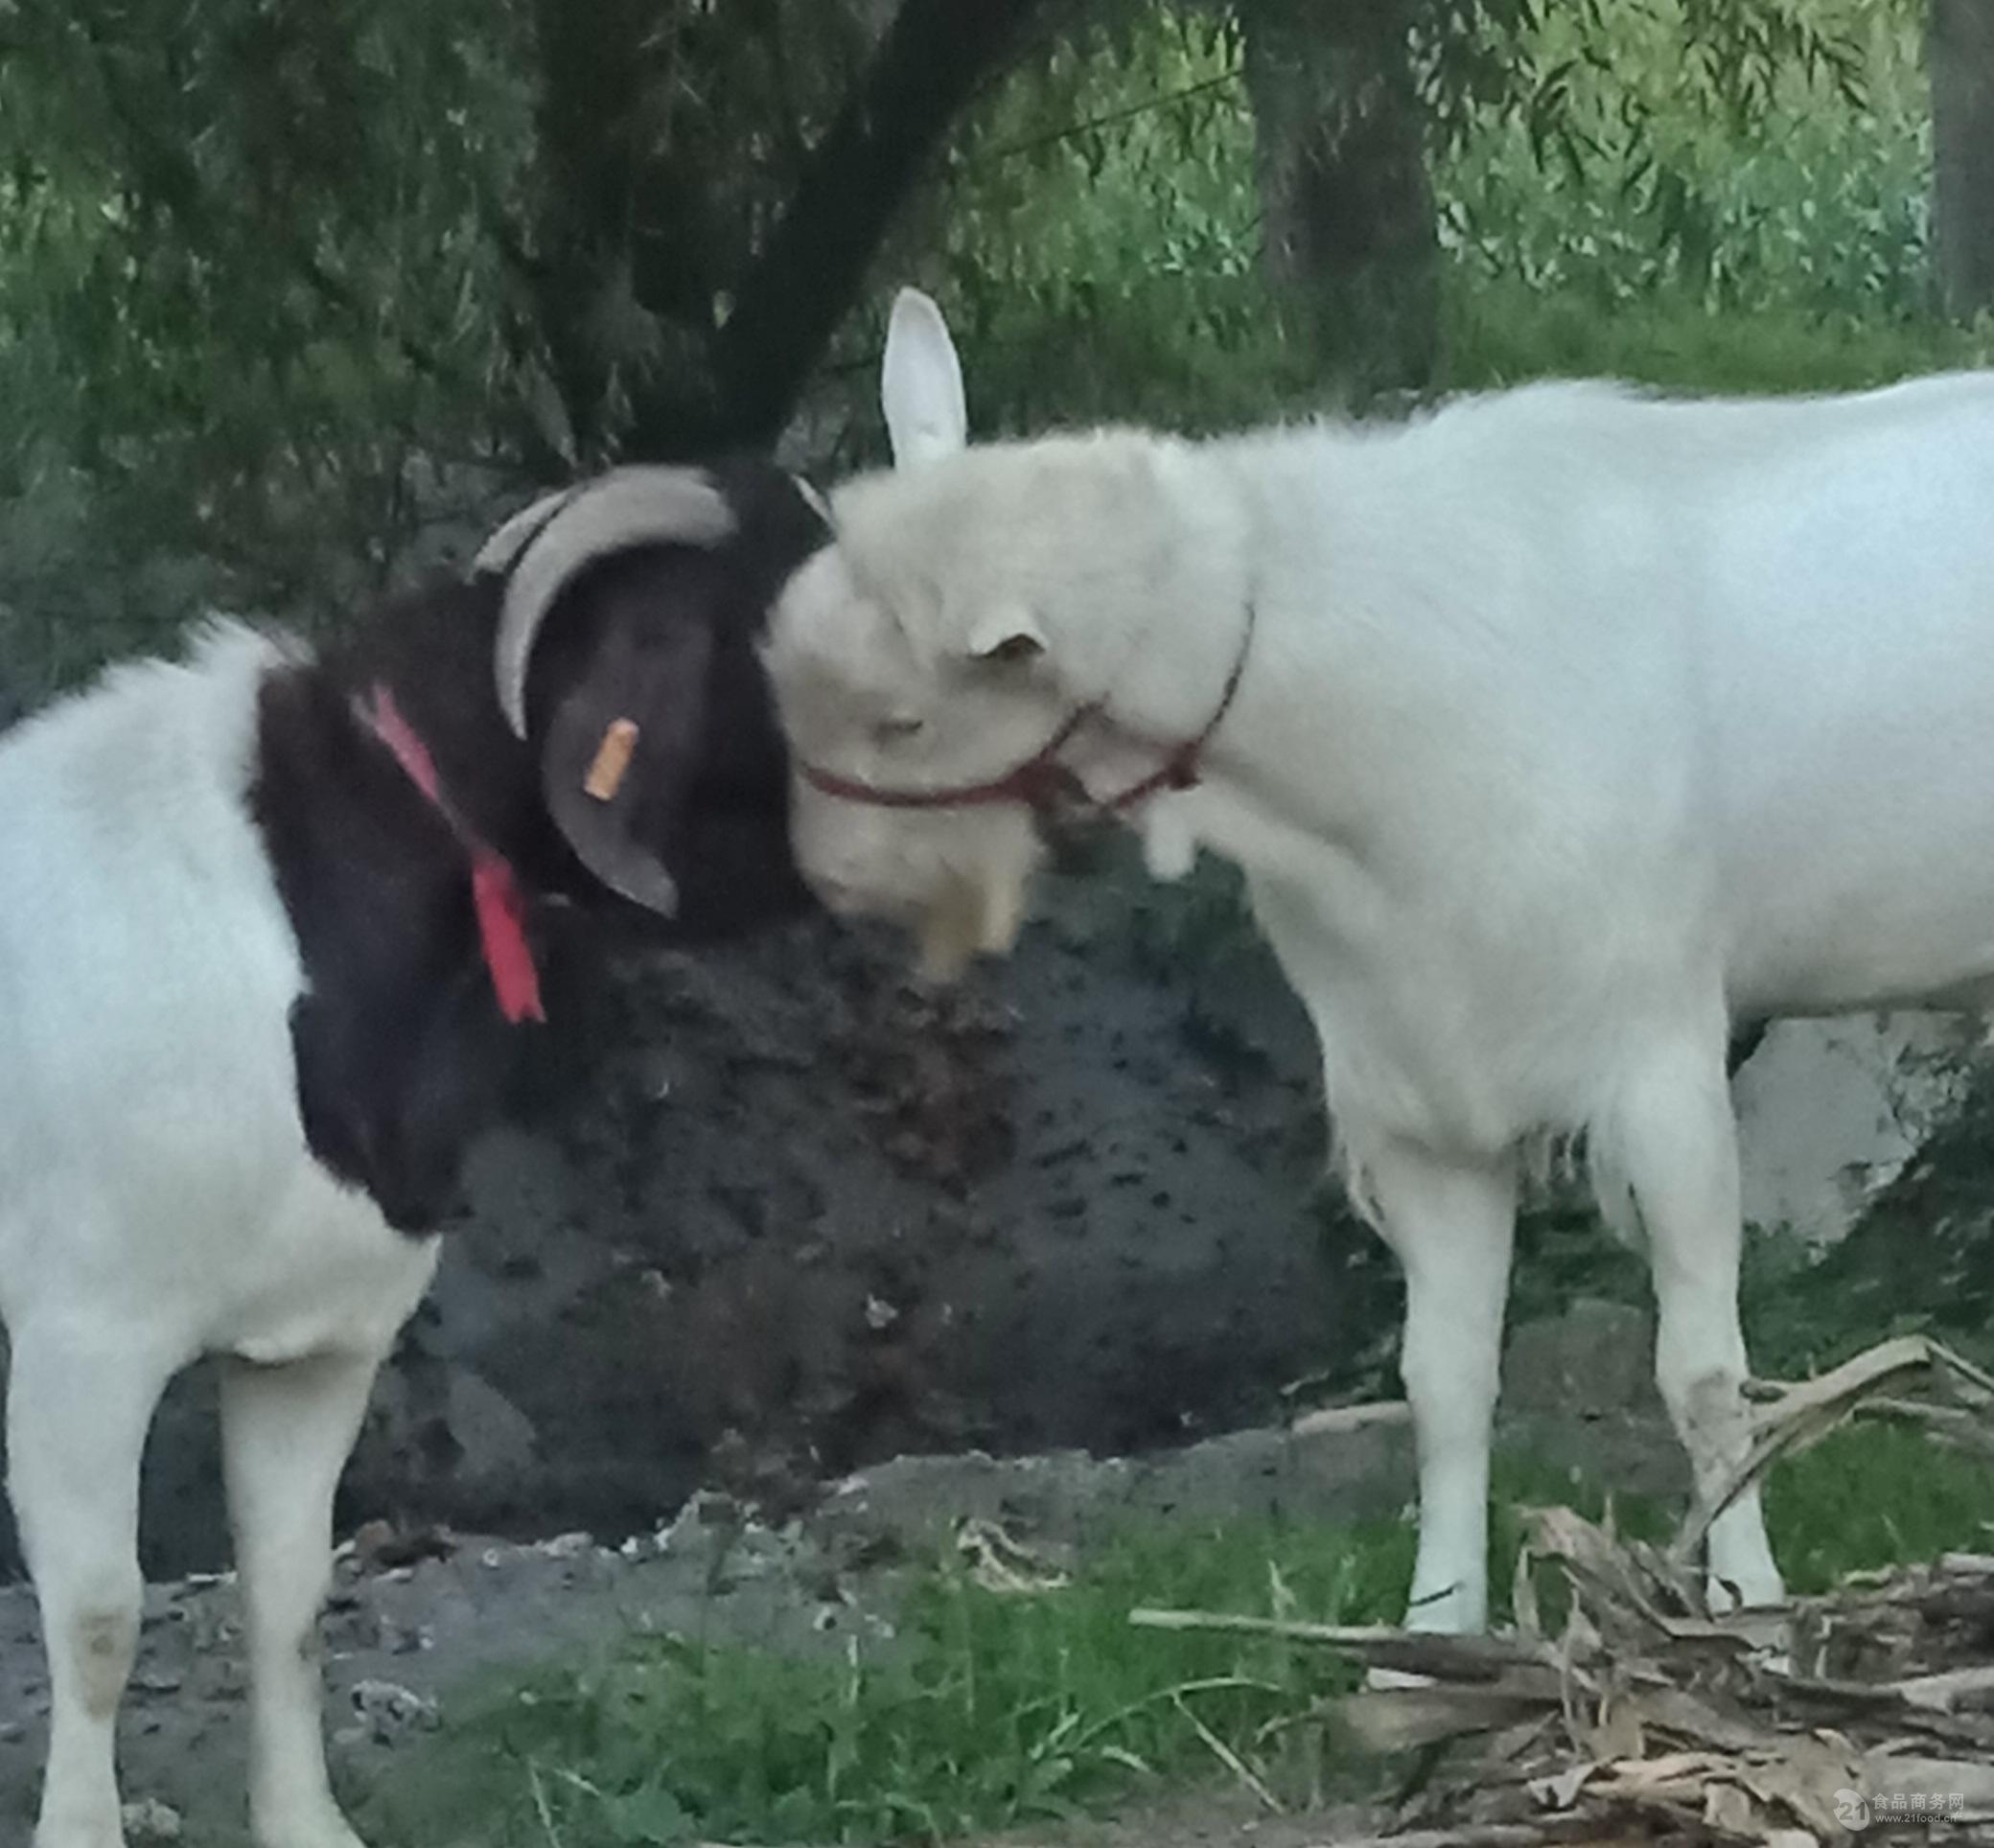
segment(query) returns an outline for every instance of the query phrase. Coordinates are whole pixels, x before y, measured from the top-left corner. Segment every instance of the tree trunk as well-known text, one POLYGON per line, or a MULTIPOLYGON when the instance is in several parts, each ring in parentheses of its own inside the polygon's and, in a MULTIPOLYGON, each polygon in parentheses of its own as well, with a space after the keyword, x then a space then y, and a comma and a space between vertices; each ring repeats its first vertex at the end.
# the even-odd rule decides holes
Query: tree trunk
POLYGON ((1257 167, 1264 219, 1265 259, 1290 337, 1304 342, 1359 404, 1381 391, 1421 386, 1430 379, 1438 346, 1439 250, 1435 204, 1426 165, 1423 118, 1411 62, 1409 0, 1237 0, 1244 43, 1244 75, 1256 120, 1257 167))
POLYGON ((557 391, 581 461, 594 461, 607 433, 611 392, 618 355, 613 350, 614 306, 630 291, 631 228, 638 156, 638 136, 644 98, 642 45, 670 0, 535 0, 541 83, 536 127, 543 183, 532 287, 535 313, 557 391))
POLYGON ((639 404, 630 444, 633 452, 662 459, 724 447, 766 445, 777 435, 843 318, 850 309, 893 221, 958 114, 1022 40, 1021 29, 1046 0, 902 0, 866 72, 817 146, 770 236, 734 290, 733 307, 714 345, 710 415, 703 417, 668 381, 639 404))
POLYGON ((1934 119, 1936 258, 1942 299, 1948 312, 1965 318, 1994 306, 1994 5, 1987 0, 1930 0, 1926 46, 1934 119))
MULTIPOLYGON (((683 150, 646 144, 647 85, 670 79, 670 59, 656 51, 688 16, 685 0, 535 0, 542 83, 537 127, 544 183, 535 251, 518 265, 529 277, 538 330, 581 463, 593 463, 611 447, 627 456, 664 461, 767 444, 777 437, 867 278, 882 243, 959 113, 1024 40, 1022 29, 1050 0, 871 0, 881 27, 869 59, 826 128, 803 153, 797 182, 746 264, 713 231, 726 191, 683 150)), ((742 121, 740 161, 772 124, 742 121)))

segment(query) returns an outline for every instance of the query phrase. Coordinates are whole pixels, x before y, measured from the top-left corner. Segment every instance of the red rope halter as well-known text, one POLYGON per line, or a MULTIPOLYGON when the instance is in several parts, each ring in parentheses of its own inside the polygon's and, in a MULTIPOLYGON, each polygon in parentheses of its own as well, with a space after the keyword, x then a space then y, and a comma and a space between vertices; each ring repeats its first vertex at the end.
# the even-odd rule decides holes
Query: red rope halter
POLYGON ((1016 802, 1042 814, 1069 804, 1120 814, 1162 790, 1187 790, 1200 783, 1202 754, 1229 713, 1242 680, 1256 627, 1257 607, 1249 603, 1240 644, 1214 715, 1194 736, 1170 749, 1156 769, 1110 797, 1092 797, 1058 754, 1091 722, 1107 723, 1105 694, 1076 708, 1034 754, 994 779, 916 790, 892 788, 845 776, 804 763, 800 774, 816 789, 834 797, 884 808, 908 809, 957 808, 1016 802))

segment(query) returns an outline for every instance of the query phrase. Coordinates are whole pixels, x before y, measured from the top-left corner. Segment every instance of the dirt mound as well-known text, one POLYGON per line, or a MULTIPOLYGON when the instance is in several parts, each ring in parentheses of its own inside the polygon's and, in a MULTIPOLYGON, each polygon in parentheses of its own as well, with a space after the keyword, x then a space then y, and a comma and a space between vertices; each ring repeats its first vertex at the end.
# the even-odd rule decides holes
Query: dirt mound
MULTIPOLYGON (((1396 1325, 1396 1283, 1380 1247, 1348 1220, 1326 1187, 1316 1056, 1305 1018, 1218 883, 1160 891, 1121 863, 1103 877, 1058 881, 1015 960, 938 1000, 909 990, 900 941, 820 922, 724 953, 659 959, 549 996, 560 1028, 471 1174, 472 1204, 430 1301, 406 1335, 347 1478, 342 1521, 384 1515, 525 1537, 582 1528, 605 1538, 650 1530, 702 1482, 745 1491, 778 1514, 822 1477, 898 1454, 979 1446, 1003 1455, 1069 1446, 1118 1455, 1257 1420, 1304 1374, 1370 1379, 1396 1325)), ((148 1462, 146 1567, 156 1578, 214 1567, 224 1554, 210 1383, 196 1373, 169 1397, 148 1462)))

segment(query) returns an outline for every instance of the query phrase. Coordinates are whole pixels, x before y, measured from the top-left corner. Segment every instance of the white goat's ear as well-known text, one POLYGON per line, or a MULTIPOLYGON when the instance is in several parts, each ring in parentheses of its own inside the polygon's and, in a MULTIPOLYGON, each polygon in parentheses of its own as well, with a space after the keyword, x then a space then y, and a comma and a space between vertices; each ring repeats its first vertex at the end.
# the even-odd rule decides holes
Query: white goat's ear
POLYGON ((904 287, 894 298, 882 364, 882 403, 896 468, 904 470, 954 454, 965 447, 967 439, 966 403, 960 361, 942 314, 933 299, 917 289, 904 287))
POLYGON ((1030 611, 1016 604, 992 609, 977 619, 967 637, 967 651, 975 660, 1000 666, 1033 662, 1047 653, 1048 643, 1045 634, 1030 611))

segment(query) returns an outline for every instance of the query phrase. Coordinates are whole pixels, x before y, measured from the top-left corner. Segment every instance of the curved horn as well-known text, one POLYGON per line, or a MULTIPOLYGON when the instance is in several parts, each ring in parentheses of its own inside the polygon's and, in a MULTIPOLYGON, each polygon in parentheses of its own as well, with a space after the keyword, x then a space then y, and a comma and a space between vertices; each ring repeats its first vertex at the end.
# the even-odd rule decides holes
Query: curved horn
MULTIPOLYGON (((525 689, 530 658, 542 624, 557 597, 580 569, 612 553, 643 543, 671 543, 712 547, 733 536, 736 521, 727 499, 705 474, 681 468, 638 465, 614 471, 577 490, 517 547, 517 558, 501 605, 495 651, 495 675, 500 708, 516 736, 526 737, 525 689)), ((486 544, 492 551, 506 528, 486 544)))
POLYGON ((471 570, 474 575, 504 572, 512 566, 532 539, 553 515, 581 490, 573 485, 544 495, 511 516, 486 539, 472 562, 471 570))
POLYGON ((830 506, 826 497, 810 480, 799 474, 791 473, 790 479, 798 493, 806 504, 819 518, 826 528, 832 528, 834 524, 830 506))

